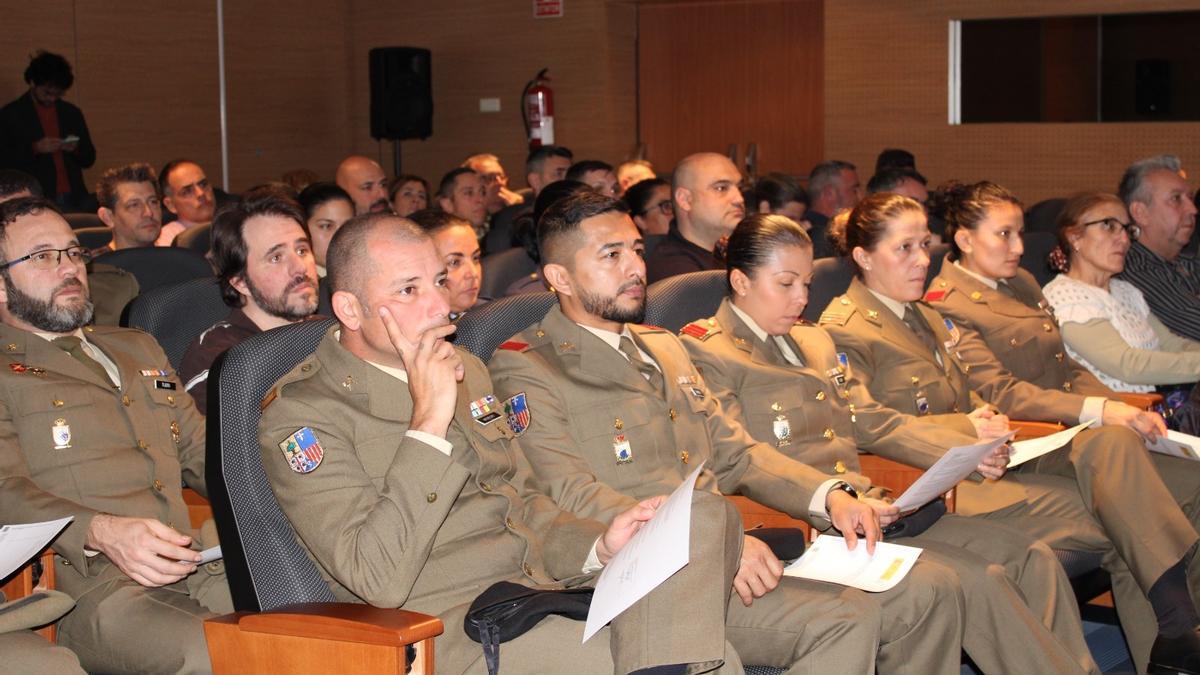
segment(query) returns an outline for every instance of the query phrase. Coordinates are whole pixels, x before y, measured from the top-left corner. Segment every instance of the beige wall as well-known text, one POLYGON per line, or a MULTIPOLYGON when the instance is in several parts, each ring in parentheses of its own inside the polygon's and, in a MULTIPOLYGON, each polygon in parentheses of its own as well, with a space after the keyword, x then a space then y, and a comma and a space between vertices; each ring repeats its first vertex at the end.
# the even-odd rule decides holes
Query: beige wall
POLYGON ((971 181, 989 178, 1014 189, 1027 203, 1086 189, 1114 190, 1125 165, 1140 157, 1165 152, 1180 154, 1193 176, 1200 172, 1200 123, 1028 124, 987 124, 952 126, 947 123, 948 22, 953 19, 1090 13, 1200 9, 1198 0, 1143 0, 1135 4, 1119 0, 929 0, 897 2, 866 0, 835 0, 826 3, 825 155, 857 163, 864 182, 873 169, 875 157, 883 147, 903 147, 915 153, 919 168, 933 183, 952 178, 971 181))

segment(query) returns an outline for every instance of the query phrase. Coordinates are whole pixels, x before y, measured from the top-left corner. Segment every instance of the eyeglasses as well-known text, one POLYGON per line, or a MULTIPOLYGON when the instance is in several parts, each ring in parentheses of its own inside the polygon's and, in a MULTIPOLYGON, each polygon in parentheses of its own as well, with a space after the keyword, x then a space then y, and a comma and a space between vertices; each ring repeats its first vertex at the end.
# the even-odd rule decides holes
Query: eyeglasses
POLYGON ((1115 218, 1111 217, 1094 221, 1086 222, 1081 225, 1085 228, 1094 225, 1098 225, 1103 232, 1110 236, 1115 236, 1119 231, 1124 230, 1128 235, 1131 240, 1137 240, 1141 233, 1141 227, 1136 224, 1123 222, 1115 218))
POLYGON ((39 250, 0 266, 0 270, 6 270, 17 264, 27 261, 37 270, 54 270, 61 264, 62 256, 65 253, 72 264, 85 265, 92 257, 86 248, 76 245, 62 249, 47 249, 39 250))
POLYGON ((666 216, 670 216, 674 214, 673 207, 673 202, 669 199, 667 199, 652 205, 647 209, 647 213, 656 209, 662 214, 666 216))

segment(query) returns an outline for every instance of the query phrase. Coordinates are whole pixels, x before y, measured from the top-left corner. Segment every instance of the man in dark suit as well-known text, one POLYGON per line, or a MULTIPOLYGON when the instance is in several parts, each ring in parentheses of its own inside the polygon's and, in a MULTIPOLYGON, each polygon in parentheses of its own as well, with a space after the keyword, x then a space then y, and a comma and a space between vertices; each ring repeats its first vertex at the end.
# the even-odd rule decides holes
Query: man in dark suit
POLYGON ((88 207, 89 195, 81 172, 95 163, 96 153, 80 108, 61 100, 62 96, 73 84, 73 75, 70 64, 60 55, 40 50, 31 60, 23 75, 30 91, 0 109, 0 167, 18 169, 34 175, 42 186, 43 193, 54 200, 60 207, 71 210, 94 210, 95 206, 88 207))

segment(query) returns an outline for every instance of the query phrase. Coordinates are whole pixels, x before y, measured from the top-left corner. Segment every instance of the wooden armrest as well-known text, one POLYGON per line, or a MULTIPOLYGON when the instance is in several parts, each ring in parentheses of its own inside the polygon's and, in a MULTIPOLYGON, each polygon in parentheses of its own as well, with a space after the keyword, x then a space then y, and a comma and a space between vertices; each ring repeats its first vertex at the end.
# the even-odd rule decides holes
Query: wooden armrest
POLYGON ((1134 407, 1146 410, 1154 410, 1154 408, 1162 403, 1163 399, 1162 395, 1155 393, 1143 393, 1123 392, 1118 394, 1118 398, 1125 403, 1134 407))
POLYGON ((726 497, 737 507, 742 519, 744 529, 752 529, 757 527, 782 528, 797 528, 803 531, 807 540, 811 537, 811 526, 806 522, 792 517, 787 514, 764 505, 742 495, 730 495, 726 497))
MULTIPOLYGON (((56 589, 54 558, 54 551, 48 548, 41 555, 36 563, 32 562, 26 565, 13 575, 0 589, 6 600, 10 601, 26 597, 30 595, 37 590, 46 589, 56 589), (36 564, 40 564, 41 572, 40 577, 35 580, 34 568, 36 564)), ((54 623, 35 630, 50 642, 56 642, 56 627, 54 623)))
POLYGON ((282 607, 266 612, 237 612, 205 620, 205 631, 214 673, 275 672, 339 672, 404 673, 407 661, 406 646, 415 645, 417 657, 412 673, 433 673, 433 638, 445 631, 440 618, 405 610, 383 609, 352 603, 310 603, 282 607), (346 671, 347 664, 355 664, 355 668, 346 671))
POLYGON ((211 506, 208 500, 192 489, 184 487, 182 491, 183 499, 188 509, 191 526, 198 529, 205 521, 213 518, 211 506))
POLYGON ((1010 427, 1017 432, 1014 440, 1022 440, 1040 437, 1052 434, 1065 429, 1064 425, 1058 423, 1015 420, 1010 420, 1010 427))
MULTIPOLYGON (((924 473, 923 469, 868 453, 860 453, 859 458, 862 474, 870 478, 873 484, 889 489, 889 497, 894 499, 904 492, 924 473)), ((948 511, 952 513, 956 511, 956 491, 952 489, 944 495, 948 511)))

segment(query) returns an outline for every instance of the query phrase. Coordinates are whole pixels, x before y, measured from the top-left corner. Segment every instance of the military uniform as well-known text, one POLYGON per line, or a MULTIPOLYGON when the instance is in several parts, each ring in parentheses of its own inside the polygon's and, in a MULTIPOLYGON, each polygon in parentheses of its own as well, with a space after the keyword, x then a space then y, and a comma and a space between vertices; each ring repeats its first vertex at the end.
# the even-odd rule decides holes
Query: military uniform
MULTIPOLYGON (((566 317, 556 305, 542 321, 500 347, 489 364, 501 396, 524 394, 536 409, 522 442, 533 466, 558 501, 581 513, 606 514, 633 500, 676 484, 699 462, 707 462, 703 485, 728 493, 738 492, 798 517, 808 519, 814 496, 829 477, 824 471, 789 460, 764 443, 756 443, 721 406, 675 336, 655 327, 629 326, 633 340, 660 368, 666 384, 664 397, 616 349, 566 317)), ((937 600, 938 612, 923 603, 944 592, 945 579, 957 577, 930 553, 913 571, 913 575, 892 591, 868 596, 883 618, 878 668, 882 672, 957 672, 951 641, 962 633, 944 623, 950 603, 937 600)), ((781 585, 748 608, 731 602, 731 618, 748 627, 761 627, 756 612, 769 612, 776 633, 809 622, 808 630, 830 625, 821 608, 829 606, 829 586, 786 577, 781 585)), ((744 649, 733 635, 730 639, 744 655, 771 653, 775 664, 802 668, 806 657, 826 668, 860 656, 865 648, 831 640, 819 645, 795 638, 796 653, 781 653, 754 646, 755 633, 746 631, 744 649)), ((1047 651, 1024 672, 1079 669, 1055 640, 1036 627, 1047 644, 1047 651)), ((984 580, 1007 602, 1021 602, 1006 581, 984 580)), ((1044 551, 1046 574, 1060 574, 1048 551, 1044 551)), ((863 595, 851 589, 841 589, 842 600, 863 595)), ((978 564, 979 577, 988 576, 985 564, 978 564)), ((1002 620, 989 625, 1010 630, 1002 620)), ((980 631, 971 640, 983 642, 980 631)))
POLYGON ((139 293, 139 285, 135 277, 124 269, 101 263, 89 263, 87 277, 92 301, 94 305, 94 320, 95 325, 118 326, 124 309, 139 293))
POLYGON ((74 607, 73 599, 60 592, 51 590, 41 590, 28 597, 4 603, 4 595, 0 592, 0 652, 3 656, 5 672, 36 673, 40 675, 83 675, 78 659, 70 650, 53 644, 30 630, 51 623, 74 607))
POLYGON ((119 388, 44 338, 0 324, 0 495, 0 511, 15 522, 31 522, 73 516, 74 520, 53 543, 58 587, 76 600, 77 607, 59 623, 59 642, 75 651, 88 671, 202 672, 210 668, 201 621, 213 613, 233 610, 221 563, 206 565, 184 580, 162 588, 145 588, 126 576, 103 555, 88 555, 83 548, 92 517, 100 513, 156 519, 195 538, 181 491, 184 483, 204 495, 204 424, 154 339, 138 330, 88 326, 81 334, 117 367, 119 388))
MULTIPOLYGON (((919 424, 914 418, 881 406, 863 394, 853 370, 840 363, 832 340, 823 329, 801 321, 787 336, 762 340, 726 299, 713 317, 686 325, 681 332, 683 344, 730 416, 743 421, 753 438, 776 445, 780 452, 824 471, 830 477, 851 482, 861 494, 879 491, 860 471, 858 451, 897 447, 932 457, 953 446, 974 443, 976 439, 940 425, 919 424), (787 346, 796 363, 785 357, 779 339, 787 346)), ((927 548, 929 555, 952 566, 965 584, 972 583, 967 596, 967 624, 1005 626, 1009 643, 1036 644, 1047 641, 1041 617, 1048 617, 1061 642, 1079 659, 1089 659, 1070 588, 1053 555, 1044 545, 1011 528, 948 514, 915 539, 898 542, 927 548), (989 582, 976 582, 990 562, 1004 562, 1011 578, 1016 580, 1032 612, 1021 603, 975 602, 972 593, 987 592, 989 582), (1035 562, 1040 574, 1021 568, 1035 562)), ((1029 672, 1047 661, 1035 649, 1016 652, 989 639, 973 639, 976 634, 968 632, 964 646, 985 672, 1029 672)))
MULTIPOLYGON (((484 672, 482 649, 463 633, 463 617, 470 602, 493 583, 504 580, 535 586, 592 584, 595 580, 582 572, 592 544, 607 529, 600 522, 578 518, 562 510, 538 490, 500 404, 492 394, 487 370, 477 359, 461 351, 467 373, 459 387, 456 414, 446 436, 449 454, 407 429, 413 410, 408 386, 396 376, 356 357, 339 344, 335 326, 312 355, 280 380, 267 399, 259 430, 265 470, 285 513, 338 599, 439 614, 447 631, 437 639, 439 673, 484 672)), ((554 616, 501 648, 500 659, 504 671, 601 673, 624 672, 665 663, 705 663, 738 672, 741 664, 722 638, 727 591, 741 551, 737 514, 721 501, 702 495, 694 503, 690 564, 613 622, 611 628, 579 647, 582 624, 554 616), (686 627, 672 623, 673 613, 690 617, 686 627), (704 639, 682 640, 684 632, 704 639)))
MULTIPOLYGON (((1104 555, 1104 567, 1113 576, 1114 590, 1136 662, 1145 664, 1156 633, 1154 617, 1144 594, 1165 571, 1184 557, 1197 541, 1196 530, 1177 508, 1162 508, 1174 501, 1147 457, 1140 436, 1127 428, 1107 426, 1081 432, 1067 447, 1021 465, 1003 480, 964 484, 959 493, 959 512, 1012 522, 1057 548, 1097 551, 1104 555)), ((971 377, 988 378, 988 401, 1012 417, 1076 423, 1083 405, 1083 396, 1059 390, 1045 390, 1015 379, 999 365, 978 333, 942 316, 922 303, 915 303, 938 347, 938 356, 926 349, 912 331, 856 278, 845 296, 833 300, 820 319, 874 400, 904 413, 935 415, 948 412, 952 400, 962 409, 974 392, 970 386, 971 377), (908 375, 921 383, 908 392, 894 386, 908 375), (910 391, 937 391, 923 408, 910 391)), ((935 285, 927 298, 945 299, 951 284, 935 285)))

